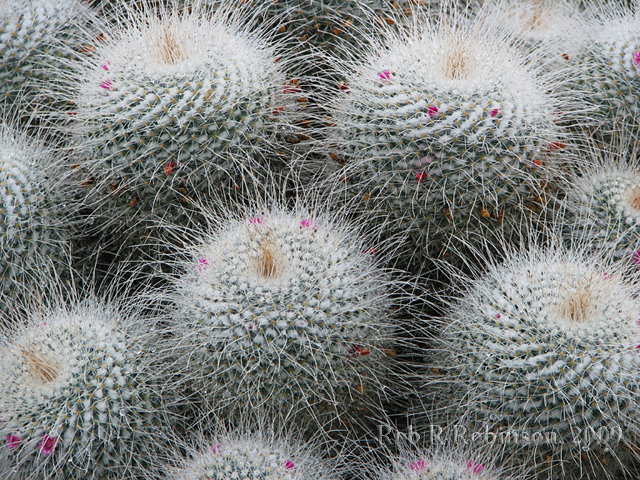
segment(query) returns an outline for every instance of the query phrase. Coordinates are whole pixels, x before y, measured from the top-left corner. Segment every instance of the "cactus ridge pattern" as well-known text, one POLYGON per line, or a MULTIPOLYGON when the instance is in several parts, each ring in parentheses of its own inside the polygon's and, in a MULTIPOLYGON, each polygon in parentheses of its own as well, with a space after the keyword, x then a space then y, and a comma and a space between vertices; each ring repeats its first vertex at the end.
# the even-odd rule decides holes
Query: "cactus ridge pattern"
POLYGON ((120 313, 96 302, 73 307, 62 307, 33 316, 29 324, 19 327, 1 344, 0 369, 4 376, 0 388, 0 436, 2 443, 0 450, 0 474, 4 480, 38 480, 43 479, 85 480, 135 478, 147 470, 153 472, 154 457, 160 456, 162 446, 168 444, 169 430, 164 425, 160 401, 161 381, 149 366, 148 351, 158 346, 151 347, 149 335, 140 333, 140 328, 126 325, 120 313))
MULTIPOLYGON (((598 458, 608 456, 609 473, 619 466, 616 457, 624 452, 626 443, 633 445, 640 425, 638 415, 638 375, 640 335, 640 304, 634 294, 637 284, 625 278, 610 264, 587 252, 580 253, 550 248, 532 247, 531 251, 513 255, 503 265, 492 267, 486 275, 471 282, 465 294, 452 307, 447 316, 450 321, 438 343, 439 356, 436 362, 443 375, 434 385, 449 385, 458 403, 450 412, 471 429, 525 432, 530 440, 534 434, 555 435, 556 441, 527 443, 520 453, 516 444, 509 455, 535 456, 537 462, 564 461, 580 479, 602 478, 593 467, 600 464, 598 458), (601 432, 616 426, 622 429, 622 439, 606 436, 612 442, 594 442, 586 454, 576 439, 587 431, 601 432)), ((552 469, 551 478, 560 472, 552 469)))
POLYGON ((541 211, 547 177, 556 170, 552 154, 565 146, 562 133, 554 122, 558 99, 548 95, 550 78, 535 74, 531 59, 509 45, 509 37, 489 23, 454 18, 451 24, 419 26, 407 39, 389 35, 385 45, 373 50, 365 66, 353 66, 341 96, 333 104, 333 135, 339 154, 344 154, 346 165, 337 175, 347 179, 347 192, 400 230, 410 232, 418 257, 425 254, 435 257, 449 255, 449 244, 454 236, 471 243, 520 228, 531 211, 541 211))

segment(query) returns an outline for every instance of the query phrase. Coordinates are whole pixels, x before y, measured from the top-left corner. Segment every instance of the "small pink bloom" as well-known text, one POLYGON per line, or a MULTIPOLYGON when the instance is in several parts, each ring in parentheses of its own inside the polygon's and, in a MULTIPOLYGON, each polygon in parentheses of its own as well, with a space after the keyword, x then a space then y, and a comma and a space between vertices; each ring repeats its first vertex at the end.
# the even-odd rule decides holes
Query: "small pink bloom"
POLYGON ((422 183, 422 181, 428 178, 428 174, 425 172, 418 172, 415 177, 418 184, 422 183))
POLYGON ((640 267, 640 249, 638 250, 636 250, 633 255, 633 261, 636 265, 640 267))
POLYGON ((377 73, 379 77, 384 83, 389 82, 393 79, 393 75, 391 71, 387 69, 377 73))
POLYGON ((612 278, 612 276, 607 272, 606 272, 603 274, 603 278, 606 280, 611 280, 612 278))
POLYGON ((305 228, 310 228, 314 231, 317 227, 317 225, 312 219, 308 218, 306 219, 304 219, 300 222, 302 227, 305 228))
POLYGON ((248 220, 250 224, 254 224, 258 225, 263 223, 264 219, 264 218, 260 216, 261 217, 252 217, 248 220))
POLYGON ((18 448, 21 442, 21 438, 19 436, 9 434, 6 439, 7 447, 13 450, 14 449, 18 448))
POLYGON ((467 467, 468 471, 474 473, 474 474, 478 474, 484 469, 484 465, 480 464, 470 461, 467 462, 467 467))
POLYGON ((47 325, 47 323, 45 322, 41 323, 40 325, 40 323, 36 324, 36 328, 40 328, 47 325))
POLYGON ((287 462, 286 460, 285 467, 287 469, 294 469, 295 467, 295 463, 289 460, 287 462))
POLYGON ((426 470, 430 464, 427 462, 423 459, 418 459, 409 465, 410 469, 415 470, 426 470))
POLYGON ((495 315, 496 320, 497 319, 500 319, 501 317, 501 316, 499 313, 495 315))
POLYGON ((101 65, 101 68, 106 71, 110 70, 109 69, 109 65, 111 65, 109 61, 107 61, 106 64, 101 65))
POLYGON ((218 445, 212 446, 210 448, 211 452, 215 454, 220 454, 222 450, 222 447, 219 443, 218 445))
POLYGON ((640 319, 635 322, 637 323, 635 324, 640 325, 640 319))
POLYGON ((110 90, 112 87, 112 81, 108 79, 109 80, 106 80, 100 84, 100 87, 106 90, 110 90))
POLYGON ((44 435, 41 441, 38 446, 38 448, 42 453, 46 455, 50 455, 54 452, 56 445, 57 441, 57 437, 53 436, 44 435))
POLYGON ((205 270, 209 267, 209 263, 207 259, 205 258, 201 258, 199 259, 198 260, 198 264, 196 267, 197 270, 201 272, 205 270))
POLYGON ((428 108, 428 116, 431 118, 433 118, 437 116, 439 112, 439 109, 435 106, 431 106, 429 107, 428 108))
POLYGON ((633 61, 635 66, 638 67, 640 66, 640 51, 638 51, 633 54, 633 61))
POLYGON ((497 116, 499 112, 500 111, 496 108, 497 109, 492 109, 490 113, 490 116, 493 118, 497 116))

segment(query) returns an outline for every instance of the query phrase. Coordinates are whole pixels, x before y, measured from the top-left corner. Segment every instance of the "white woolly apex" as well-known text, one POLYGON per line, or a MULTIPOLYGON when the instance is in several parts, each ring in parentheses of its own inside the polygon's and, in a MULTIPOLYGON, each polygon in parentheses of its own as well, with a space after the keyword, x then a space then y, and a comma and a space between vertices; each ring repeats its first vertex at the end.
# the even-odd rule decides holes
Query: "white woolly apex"
POLYGON ((287 441, 274 435, 268 435, 259 433, 229 434, 217 435, 214 440, 193 454, 190 460, 182 462, 182 468, 176 468, 169 477, 170 480, 206 480, 212 478, 236 478, 240 480, 252 480, 258 478, 266 480, 329 480, 331 469, 324 461, 314 456, 311 447, 287 441))
MULTIPOLYGON (((162 88, 175 79, 177 89, 194 78, 192 74, 202 69, 219 74, 223 78, 227 75, 250 75, 254 72, 259 72, 262 79, 271 75, 277 80, 282 76, 272 47, 260 32, 249 35, 244 32, 241 15, 232 16, 223 9, 215 10, 195 5, 192 10, 185 9, 180 12, 163 10, 159 12, 149 9, 142 11, 131 10, 120 18, 116 26, 106 34, 106 38, 95 44, 95 53, 82 61, 88 64, 74 67, 84 71, 79 97, 87 96, 90 101, 97 95, 104 95, 106 91, 117 88, 119 79, 130 79, 161 80, 162 88), (226 71, 231 65, 231 72, 226 71)), ((78 78, 70 78, 70 82, 77 82, 78 78)), ((227 81, 239 81, 233 78, 227 81)))
POLYGON ((221 231, 206 239, 196 252, 197 269, 203 276, 217 276, 221 272, 233 267, 235 275, 253 284, 271 284, 292 281, 299 278, 302 273, 306 279, 310 268, 326 269, 314 271, 318 278, 323 278, 330 273, 329 268, 338 268, 342 271, 370 272, 374 267, 371 255, 367 254, 360 238, 351 234, 348 228, 341 227, 325 216, 300 211, 291 213, 275 208, 263 213, 228 222, 221 231), (340 265, 333 265, 338 260, 340 265))
POLYGON ((557 42, 562 41, 562 46, 566 51, 567 56, 571 56, 579 46, 585 33, 581 27, 584 23, 584 19, 576 5, 563 0, 496 0, 493 4, 495 14, 501 16, 500 24, 507 30, 527 41, 540 42, 557 42))
POLYGON ((496 25, 495 19, 488 19, 481 13, 473 19, 459 17, 447 17, 439 23, 431 23, 424 21, 415 24, 407 37, 389 34, 382 45, 377 45, 368 56, 371 60, 364 68, 357 68, 358 76, 347 80, 349 87, 372 87, 381 83, 389 90, 401 95, 404 90, 418 90, 427 86, 429 90, 446 91, 456 94, 479 94, 483 92, 504 91, 507 95, 517 97, 520 105, 526 105, 533 116, 538 111, 544 111, 543 115, 547 117, 551 111, 550 98, 545 93, 549 88, 534 74, 538 67, 532 67, 526 55, 512 47, 510 35, 496 25))
POLYGON ((533 247, 527 252, 511 255, 503 265, 494 267, 481 280, 475 281, 457 311, 461 317, 468 318, 473 322, 482 322, 482 318, 475 318, 480 307, 484 315, 496 316, 500 323, 510 324, 516 321, 520 324, 534 324, 551 331, 587 337, 601 332, 605 335, 615 332, 636 345, 640 335, 640 329, 636 323, 640 317, 640 304, 634 294, 636 287, 633 280, 626 279, 619 270, 603 258, 606 252, 600 255, 578 251, 569 251, 561 247, 533 247))

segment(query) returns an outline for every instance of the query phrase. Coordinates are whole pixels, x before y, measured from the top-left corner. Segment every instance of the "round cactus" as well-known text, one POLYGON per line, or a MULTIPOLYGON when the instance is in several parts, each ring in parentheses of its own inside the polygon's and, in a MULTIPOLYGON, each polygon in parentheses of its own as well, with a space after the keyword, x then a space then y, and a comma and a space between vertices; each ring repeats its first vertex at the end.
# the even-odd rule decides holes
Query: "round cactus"
POLYGON ((56 160, 53 155, 36 141, 4 123, 0 123, 0 293, 9 297, 0 302, 0 311, 12 308, 11 301, 16 299, 21 286, 29 287, 33 285, 47 258, 58 260, 62 257, 63 250, 64 230, 62 226, 65 213, 67 199, 64 192, 58 185, 58 172, 55 166, 56 160))
POLYGON ((108 33, 107 39, 96 45, 94 56, 76 64, 65 83, 77 108, 71 128, 80 157, 79 161, 86 203, 95 208, 94 219, 100 228, 119 233, 130 230, 134 241, 142 242, 148 233, 148 221, 159 217, 175 223, 186 218, 180 206, 207 195, 240 189, 259 189, 266 176, 281 166, 281 158, 287 150, 291 121, 296 109, 297 87, 286 79, 282 63, 277 59, 265 33, 244 31, 242 25, 242 12, 231 15, 222 8, 215 12, 194 6, 181 12, 131 9, 108 33))
POLYGON ((574 59, 579 71, 569 75, 574 87, 583 93, 590 106, 594 108, 593 119, 591 123, 595 123, 605 135, 624 129, 633 138, 640 139, 638 116, 640 105, 640 97, 637 93, 640 83, 640 19, 631 8, 616 4, 606 4, 590 8, 591 18, 583 27, 585 31, 583 44, 574 59))
POLYGON ((511 256, 503 265, 495 266, 482 278, 471 281, 465 293, 452 307, 446 316, 448 323, 438 344, 435 368, 437 375, 430 384, 446 401, 442 413, 457 419, 469 432, 478 431, 496 438, 498 434, 520 435, 506 454, 518 453, 516 463, 524 458, 549 474, 549 478, 558 478, 562 469, 569 478, 590 479, 607 477, 605 472, 619 468, 618 457, 633 451, 639 430, 640 350, 640 304, 635 293, 638 285, 627 280, 599 257, 555 248, 532 247, 530 251, 511 256))
POLYGON ((141 332, 141 321, 137 320, 138 327, 114 309, 94 302, 88 302, 72 307, 58 307, 33 314, 28 324, 18 327, 0 346, 0 368, 3 378, 0 387, 0 477, 9 480, 61 479, 67 480, 140 478, 144 472, 154 471, 154 456, 159 459, 162 446, 167 445, 168 429, 164 426, 160 400, 161 381, 152 368, 148 353, 154 346, 152 336, 141 332))
POLYGON ((505 234, 515 227, 519 229, 531 211, 540 209, 547 176, 554 169, 551 152, 565 147, 556 124, 557 99, 547 93, 555 88, 545 76, 535 74, 531 60, 509 46, 511 40, 479 16, 473 21, 454 16, 450 23, 421 25, 407 38, 396 38, 390 33, 385 45, 373 49, 365 66, 353 66, 341 95, 333 104, 333 137, 347 164, 337 174, 346 181, 348 196, 362 201, 390 226, 408 232, 419 256, 449 257, 452 237, 476 245, 498 233, 505 234))
POLYGON ((381 480, 506 480, 512 477, 489 465, 483 460, 473 459, 462 451, 451 451, 441 450, 434 453, 405 451, 393 461, 393 468, 383 472, 377 477, 381 480))
POLYGON ((313 428, 335 420, 340 411, 346 420, 358 408, 371 410, 385 394, 384 378, 390 367, 388 344, 393 334, 390 308, 393 303, 389 297, 395 282, 378 268, 357 232, 325 216, 293 213, 274 207, 268 213, 223 222, 217 231, 205 233, 194 255, 183 268, 188 272, 176 281, 174 328, 180 346, 182 378, 203 397, 207 408, 234 413, 250 411, 257 406, 270 408, 277 418, 299 415, 313 428))
MULTIPOLYGON (((79 0, 5 0, 0 6, 0 93, 6 106, 18 100, 21 102, 42 103, 39 94, 45 84, 49 90, 55 91, 59 77, 64 69, 68 60, 80 55, 85 45, 82 31, 87 30, 92 14, 91 8, 79 0)), ((55 100, 54 96, 46 96, 45 101, 55 100)))
POLYGON ((576 176, 566 184, 566 223, 567 235, 572 242, 585 243, 595 250, 600 249, 606 250, 613 260, 622 262, 636 268, 640 267, 640 167, 635 163, 619 159, 606 158, 582 169, 580 176, 576 176))
POLYGON ((272 435, 268 436, 259 433, 247 434, 235 434, 220 435, 202 451, 195 452, 168 476, 168 480, 205 480, 217 478, 232 478, 240 480, 328 480, 330 470, 320 458, 316 458, 308 447, 287 442, 272 435))

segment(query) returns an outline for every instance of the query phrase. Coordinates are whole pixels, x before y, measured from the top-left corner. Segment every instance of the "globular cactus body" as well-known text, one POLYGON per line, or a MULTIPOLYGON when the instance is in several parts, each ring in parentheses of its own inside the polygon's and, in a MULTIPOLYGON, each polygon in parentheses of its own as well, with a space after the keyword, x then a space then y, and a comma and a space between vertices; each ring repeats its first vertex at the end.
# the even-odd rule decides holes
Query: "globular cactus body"
POLYGON ((233 412, 263 406, 274 411, 276 417, 301 414, 305 421, 334 422, 337 410, 347 415, 356 408, 373 407, 384 394, 384 377, 390 371, 386 350, 393 333, 389 307, 392 303, 388 296, 395 284, 376 265, 359 235, 326 217, 291 213, 275 207, 262 215, 224 222, 218 232, 207 232, 188 267, 191 271, 176 282, 174 327, 181 344, 183 377, 204 399, 209 408, 233 412))
POLYGON ((43 86, 55 92, 60 71, 65 69, 65 61, 80 54, 84 47, 82 29, 87 29, 92 14, 90 7, 78 0, 6 0, 0 6, 0 92, 6 107, 17 100, 31 102, 35 106, 38 101, 56 101, 53 95, 46 99, 39 98, 43 86))
MULTIPOLYGON (((68 200, 65 196, 65 190, 58 185, 58 177, 59 171, 56 167, 56 158, 38 142, 4 123, 0 127, 0 276, 0 291, 11 300, 15 300, 20 285, 30 286, 39 274, 39 269, 44 267, 43 261, 49 257, 56 262, 62 257, 64 234, 63 223, 66 212, 65 204, 68 200)), ((2 301, 2 309, 11 308, 10 301, 2 301)))
POLYGON ((275 436, 256 433, 245 433, 241 434, 226 434, 217 436, 213 442, 203 450, 192 454, 190 459, 182 462, 182 466, 171 473, 167 480, 205 480, 217 478, 232 478, 240 480, 328 480, 330 470, 323 460, 314 456, 309 447, 288 442, 275 436))
POLYGON ((510 440, 508 453, 516 463, 524 461, 556 479, 564 469, 567 478, 602 478, 619 467, 619 458, 628 446, 635 444, 640 424, 638 416, 640 317, 640 304, 633 293, 635 287, 599 257, 556 249, 533 247, 531 251, 510 257, 504 265, 494 267, 483 277, 470 283, 469 288, 447 314, 449 321, 438 344, 439 357, 435 360, 442 376, 433 383, 446 389, 437 394, 447 398, 442 414, 450 414, 470 431, 501 433, 513 432, 528 441, 510 440), (594 435, 587 437, 586 432, 606 432, 601 441, 594 435), (458 400, 451 403, 449 395, 458 400))
POLYGON ((29 324, 19 328, 1 345, 0 368, 3 378, 0 388, 0 475, 6 480, 75 479, 80 480, 136 478, 144 473, 154 472, 154 456, 158 457, 170 437, 169 430, 164 426, 160 400, 161 383, 150 367, 151 361, 145 356, 150 348, 150 336, 141 332, 140 328, 127 325, 119 312, 101 305, 88 303, 75 307, 63 307, 34 316, 29 324))
POLYGON ((469 244, 520 227, 531 209, 540 208, 546 177, 552 171, 551 152, 564 147, 554 116, 555 100, 547 94, 543 79, 534 74, 523 55, 509 46, 508 38, 490 25, 459 20, 457 25, 422 25, 407 38, 390 37, 385 46, 373 51, 363 67, 353 67, 340 98, 333 102, 333 137, 346 162, 337 175, 347 179, 347 193, 387 220, 387 225, 409 233, 419 256, 448 256, 451 239, 456 236, 469 244))
POLYGON ((264 34, 244 31, 238 14, 229 16, 222 8, 215 13, 195 7, 190 12, 178 13, 162 10, 157 14, 151 11, 134 12, 122 19, 109 34, 109 39, 98 44, 92 60, 77 63, 66 83, 78 108, 71 129, 82 156, 79 162, 83 173, 85 202, 95 208, 94 216, 100 228, 119 233, 130 230, 138 242, 147 234, 148 221, 159 217, 173 222, 185 218, 180 208, 197 198, 259 188, 270 173, 276 173, 282 165, 281 156, 288 151, 288 136, 296 102, 296 86, 287 84, 282 62, 278 61, 264 34))
POLYGON ((608 252, 613 260, 621 262, 636 269, 640 266, 640 168, 633 162, 626 162, 622 160, 608 159, 603 162, 598 162, 581 169, 581 175, 574 178, 566 186, 566 227, 568 240, 579 243, 583 242, 595 250, 602 249, 608 252))

